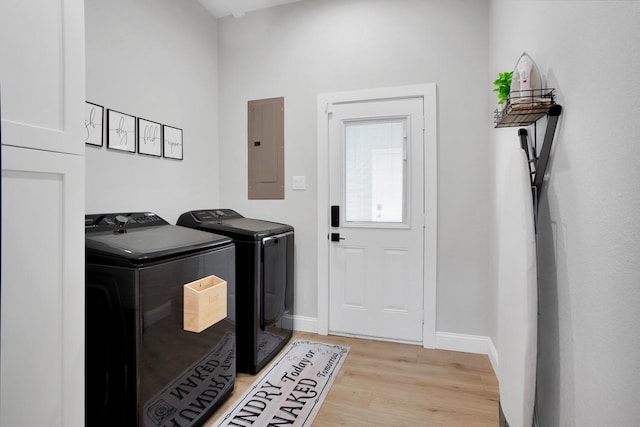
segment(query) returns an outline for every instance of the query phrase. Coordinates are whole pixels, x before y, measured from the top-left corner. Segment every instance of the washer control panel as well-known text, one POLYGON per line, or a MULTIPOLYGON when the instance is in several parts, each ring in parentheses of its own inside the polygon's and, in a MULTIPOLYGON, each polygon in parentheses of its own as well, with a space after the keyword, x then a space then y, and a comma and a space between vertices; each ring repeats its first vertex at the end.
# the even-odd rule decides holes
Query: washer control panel
POLYGON ((168 225, 169 223, 154 213, 148 212, 137 212, 133 213, 120 213, 98 214, 85 215, 85 232, 103 232, 107 231, 120 232, 125 232, 129 229, 164 225, 168 225))

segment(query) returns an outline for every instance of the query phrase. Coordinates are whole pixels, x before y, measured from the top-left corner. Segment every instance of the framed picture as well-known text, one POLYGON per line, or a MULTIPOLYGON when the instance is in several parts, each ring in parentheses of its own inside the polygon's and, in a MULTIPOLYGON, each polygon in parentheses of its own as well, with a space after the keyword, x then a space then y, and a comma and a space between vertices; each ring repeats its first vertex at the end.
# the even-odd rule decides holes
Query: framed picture
POLYGON ((102 147, 103 143, 103 131, 104 107, 90 102, 85 102, 85 116, 84 120, 85 138, 85 144, 102 147))
POLYGON ((144 119, 138 117, 138 152, 142 154, 161 157, 162 147, 162 133, 161 124, 144 119))
POLYGON ((135 117, 110 109, 107 112, 107 148, 117 150, 135 153, 136 149, 136 122, 135 117))
POLYGON ((182 160, 183 158, 183 136, 182 129, 181 129, 165 125, 163 127, 163 134, 164 148, 163 152, 165 158, 170 158, 182 160))

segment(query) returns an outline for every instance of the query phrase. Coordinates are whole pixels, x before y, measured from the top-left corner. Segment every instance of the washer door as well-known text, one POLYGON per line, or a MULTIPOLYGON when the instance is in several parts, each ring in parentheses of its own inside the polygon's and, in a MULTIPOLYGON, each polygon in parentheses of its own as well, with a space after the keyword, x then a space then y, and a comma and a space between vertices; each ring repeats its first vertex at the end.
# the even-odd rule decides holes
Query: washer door
POLYGON ((85 374, 85 394, 86 424, 93 426, 128 425, 136 416, 136 408, 135 350, 130 346, 133 325, 127 323, 125 312, 133 313, 131 307, 123 306, 123 301, 133 298, 134 285, 132 276, 123 269, 114 269, 110 271, 106 267, 89 265, 86 269, 86 287, 85 291, 86 305, 85 351, 86 355, 85 374), (128 296, 121 292, 131 288, 131 292, 128 296))
POLYGON ((280 320, 285 310, 285 299, 287 283, 287 234, 281 234, 273 236, 267 237, 262 240, 263 251, 262 270, 262 274, 263 281, 261 289, 260 325, 262 330, 275 323, 280 320))

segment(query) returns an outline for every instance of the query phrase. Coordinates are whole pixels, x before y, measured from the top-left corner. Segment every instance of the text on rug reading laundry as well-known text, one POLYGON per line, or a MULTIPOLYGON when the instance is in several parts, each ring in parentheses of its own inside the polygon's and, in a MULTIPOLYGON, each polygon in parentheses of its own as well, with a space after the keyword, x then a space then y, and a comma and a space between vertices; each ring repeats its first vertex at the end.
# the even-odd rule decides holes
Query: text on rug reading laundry
MULTIPOLYGON (((300 378, 289 393, 284 404, 280 406, 267 426, 272 427, 283 425, 290 425, 294 422, 308 400, 317 398, 318 393, 315 389, 318 384, 315 380, 307 378, 300 378)), ((282 387, 274 385, 267 380, 263 386, 252 395, 250 400, 246 402, 237 415, 235 415, 228 425, 242 427, 253 425, 267 407, 267 402, 271 401, 273 397, 282 395, 282 387)), ((310 350, 297 364, 291 365, 291 369, 286 370, 281 378, 282 383, 291 382, 295 382, 306 367, 313 365, 312 359, 315 353, 310 350)))
MULTIPOLYGON (((267 427, 293 424, 300 412, 304 407, 308 400, 314 399, 319 395, 316 390, 317 380, 302 378, 297 383, 289 394, 284 404, 278 408, 279 414, 275 414, 267 427)), ((267 407, 267 402, 271 401, 273 397, 282 395, 281 387, 273 385, 267 381, 261 388, 261 389, 252 395, 252 399, 246 403, 237 415, 235 415, 228 425, 243 427, 253 425, 267 407)))

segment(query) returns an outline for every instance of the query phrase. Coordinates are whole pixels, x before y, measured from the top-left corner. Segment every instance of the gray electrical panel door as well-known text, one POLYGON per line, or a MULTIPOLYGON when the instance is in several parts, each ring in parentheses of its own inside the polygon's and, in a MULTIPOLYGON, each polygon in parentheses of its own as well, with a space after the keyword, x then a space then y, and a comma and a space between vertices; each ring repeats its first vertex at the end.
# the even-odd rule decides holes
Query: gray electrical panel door
POLYGON ((248 101, 248 199, 284 199, 284 97, 248 101))

